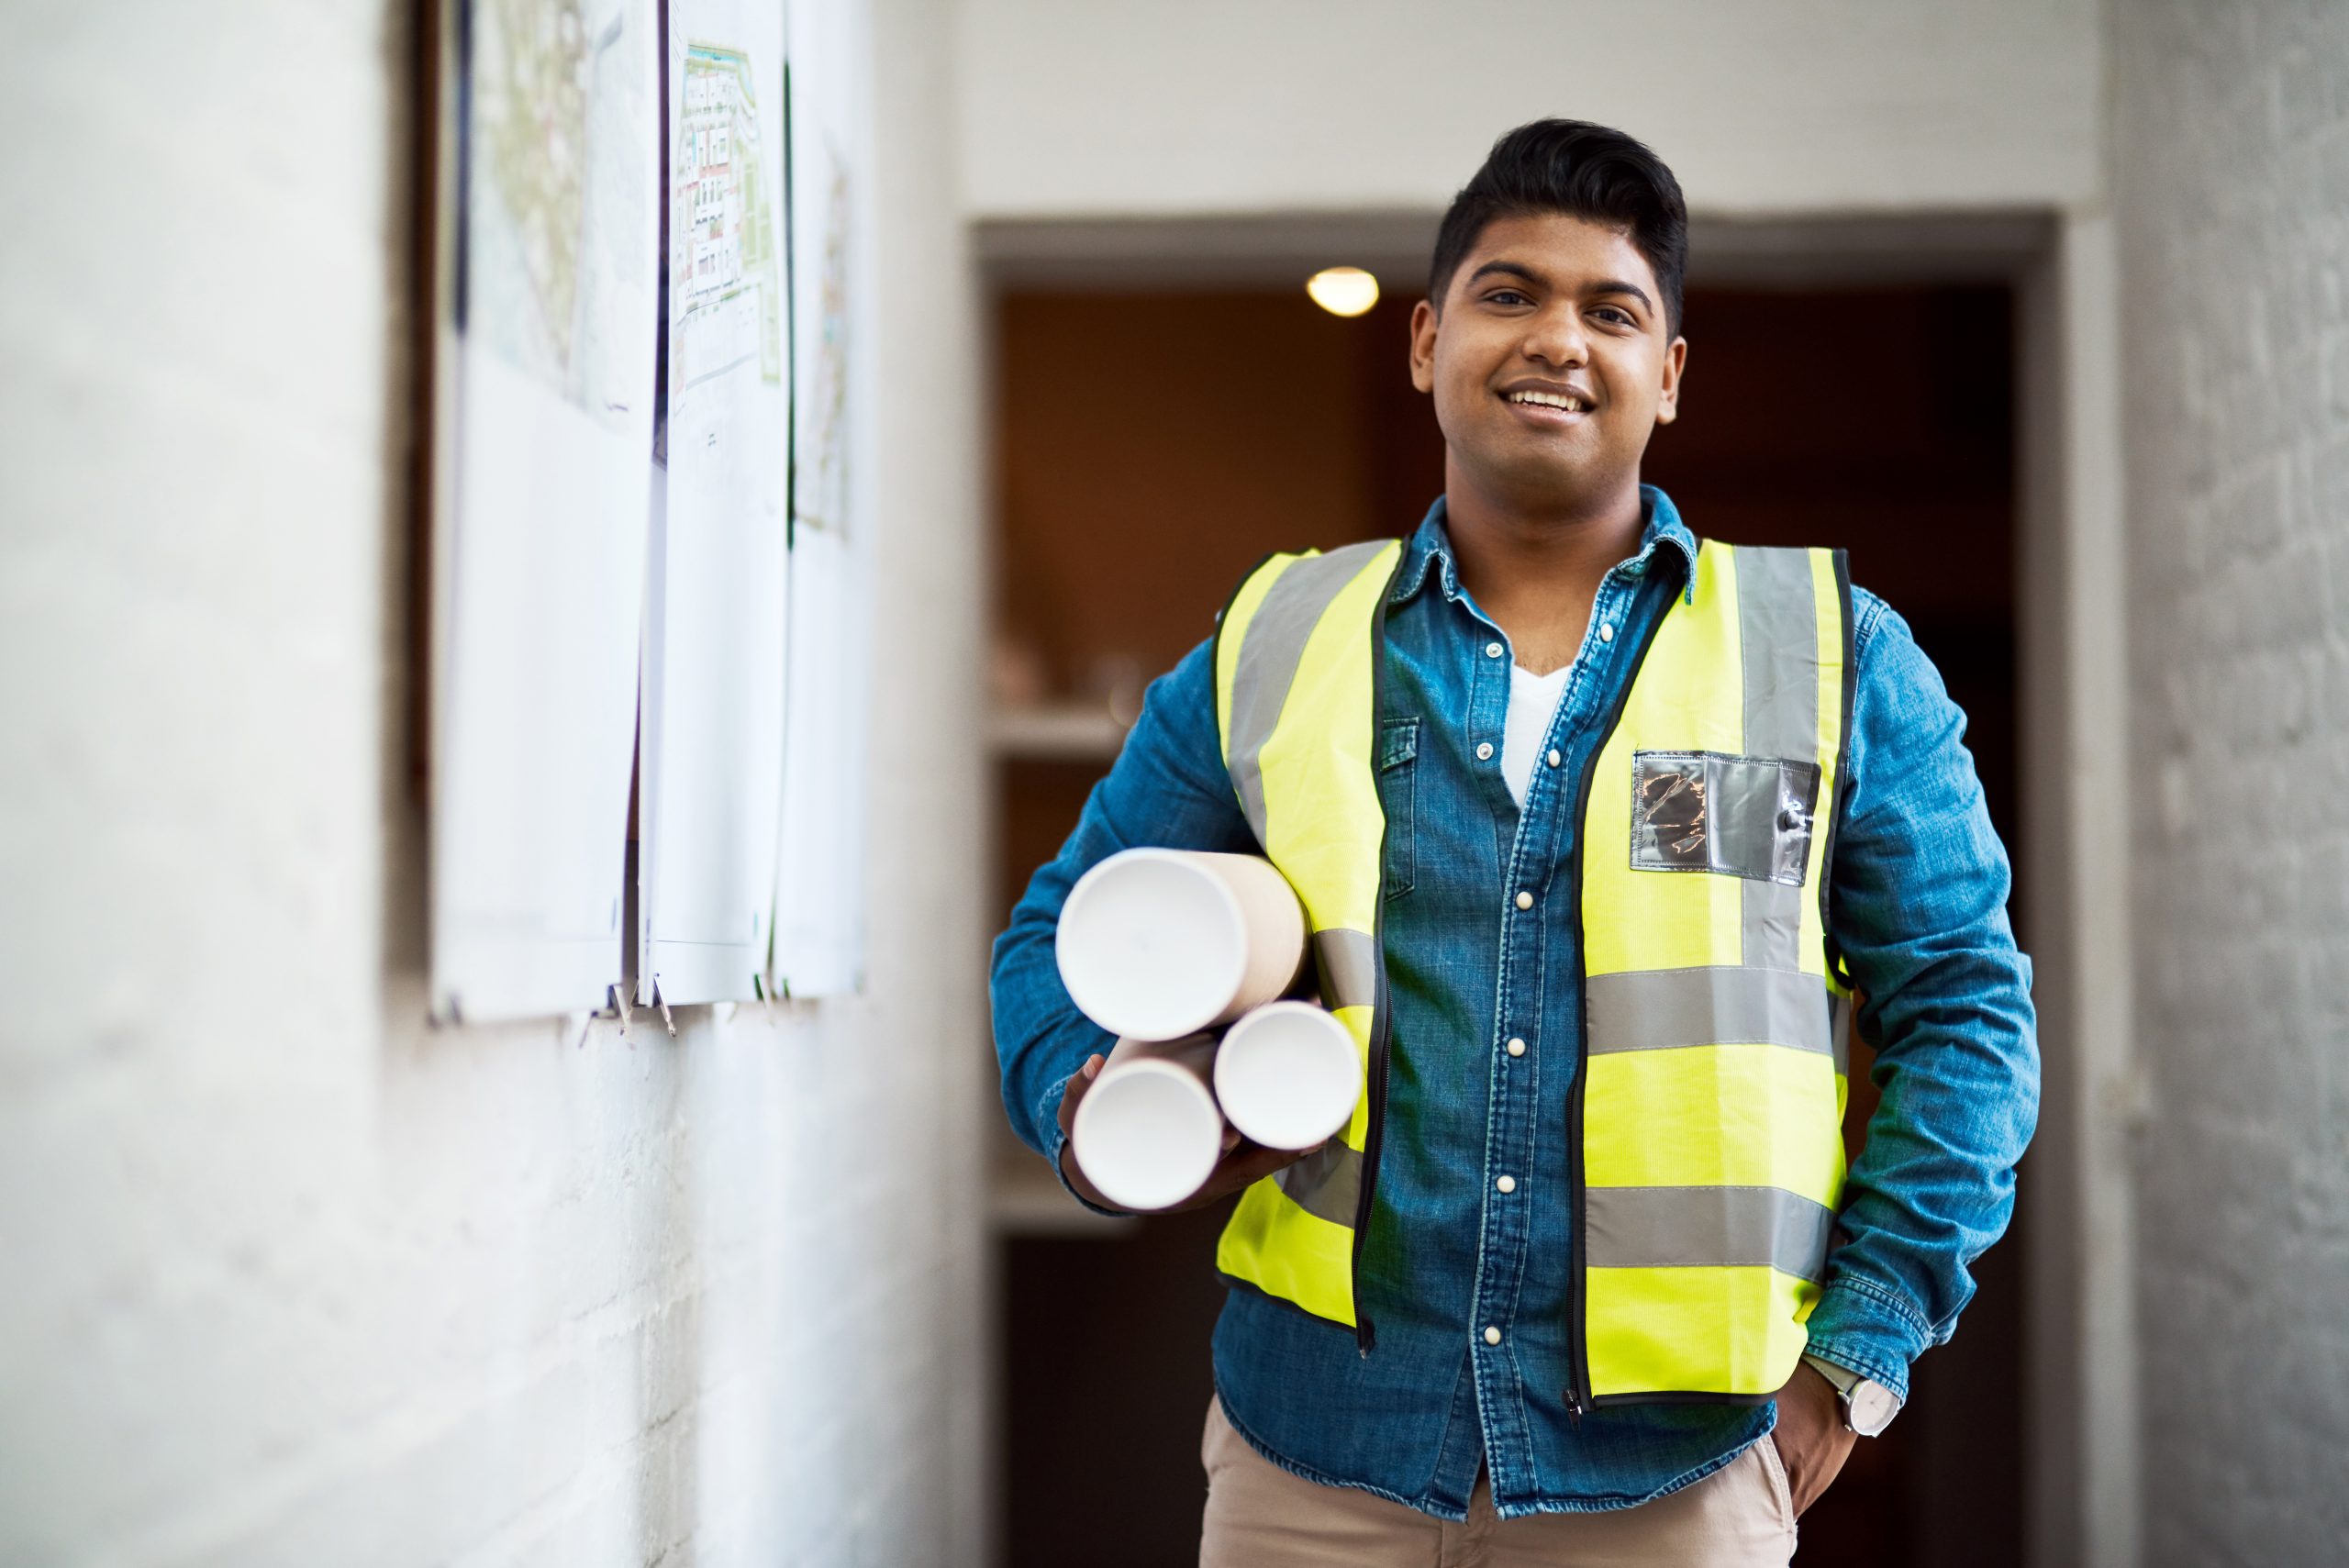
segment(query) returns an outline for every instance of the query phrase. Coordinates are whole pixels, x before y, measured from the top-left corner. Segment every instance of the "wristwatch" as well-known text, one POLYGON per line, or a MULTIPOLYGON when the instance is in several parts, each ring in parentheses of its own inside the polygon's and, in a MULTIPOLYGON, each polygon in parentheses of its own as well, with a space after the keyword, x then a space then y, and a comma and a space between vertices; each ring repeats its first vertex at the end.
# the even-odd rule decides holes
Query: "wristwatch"
POLYGON ((1806 1352, 1801 1358, 1836 1388, 1846 1429, 1862 1437, 1875 1437, 1882 1432, 1902 1407, 1902 1401, 1884 1385, 1820 1357, 1806 1352))

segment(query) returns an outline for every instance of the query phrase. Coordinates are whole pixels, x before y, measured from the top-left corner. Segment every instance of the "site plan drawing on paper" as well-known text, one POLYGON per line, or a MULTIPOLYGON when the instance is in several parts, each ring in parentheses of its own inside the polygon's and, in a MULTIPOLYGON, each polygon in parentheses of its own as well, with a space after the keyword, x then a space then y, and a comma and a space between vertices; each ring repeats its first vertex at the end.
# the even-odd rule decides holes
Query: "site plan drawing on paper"
POLYGON ((813 286, 797 287, 798 330, 807 336, 800 359, 798 439, 794 493, 794 528, 844 533, 848 526, 848 400, 850 339, 850 176, 845 161, 830 137, 818 129, 818 143, 801 161, 801 169, 819 178, 824 222, 818 228, 819 255, 810 257, 813 286))
POLYGON ((772 977, 778 991, 794 998, 842 994, 861 985, 865 917, 862 874, 867 834, 867 717, 872 702, 869 662, 859 655, 872 637, 871 539, 864 514, 872 481, 874 428, 869 417, 872 290, 867 231, 872 110, 871 43, 861 7, 841 0, 795 0, 789 11, 792 327, 795 404, 792 500, 789 685, 772 977))
POLYGON ((434 361, 431 740, 431 1005, 437 1017, 478 1019, 553 1014, 601 1006, 624 961, 621 904, 644 590, 658 323, 660 174, 659 39, 654 0, 448 0, 456 34, 440 132, 451 149, 437 228, 449 238, 434 361))
POLYGON ((670 0, 668 354, 662 497, 652 521, 640 744, 639 998, 679 1004, 756 998, 771 942, 775 844, 781 808, 786 653, 786 438, 790 418, 784 228, 783 15, 772 0, 670 0))
POLYGON ((678 368, 673 383, 682 394, 755 360, 763 381, 779 383, 783 374, 783 297, 779 225, 774 205, 771 162, 779 161, 778 150, 762 146, 751 60, 742 50, 696 41, 685 51, 675 158, 677 175, 673 220, 679 229, 671 287, 681 295, 674 311, 678 368))
POLYGON ((615 429, 622 428, 651 390, 651 336, 642 329, 651 284, 643 252, 654 193, 645 188, 642 156, 629 145, 651 131, 653 110, 645 58, 650 47, 650 7, 567 0, 485 0, 473 14, 471 113, 474 181, 466 223, 464 329, 536 381, 615 429))

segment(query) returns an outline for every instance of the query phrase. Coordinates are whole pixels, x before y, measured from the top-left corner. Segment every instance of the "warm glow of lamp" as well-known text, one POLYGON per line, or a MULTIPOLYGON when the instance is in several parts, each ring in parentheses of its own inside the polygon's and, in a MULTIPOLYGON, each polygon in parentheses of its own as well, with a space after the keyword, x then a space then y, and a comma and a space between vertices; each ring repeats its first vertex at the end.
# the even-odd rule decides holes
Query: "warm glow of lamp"
POLYGON ((1307 282, 1307 291, 1311 299, 1325 310, 1341 317, 1353 317, 1367 312, 1378 300, 1379 285, 1375 276, 1364 269, 1349 266, 1329 268, 1313 274, 1307 282))

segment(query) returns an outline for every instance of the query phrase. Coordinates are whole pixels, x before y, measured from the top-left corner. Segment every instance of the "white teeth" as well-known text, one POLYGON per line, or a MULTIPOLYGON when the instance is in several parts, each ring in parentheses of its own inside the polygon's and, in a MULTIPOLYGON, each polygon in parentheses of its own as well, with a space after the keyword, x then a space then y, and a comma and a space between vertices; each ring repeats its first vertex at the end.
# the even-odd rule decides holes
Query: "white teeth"
POLYGON ((1586 406, 1579 399, 1569 395, 1554 395, 1538 391, 1523 391, 1509 395, 1509 401, 1554 407, 1568 411, 1582 411, 1586 406))

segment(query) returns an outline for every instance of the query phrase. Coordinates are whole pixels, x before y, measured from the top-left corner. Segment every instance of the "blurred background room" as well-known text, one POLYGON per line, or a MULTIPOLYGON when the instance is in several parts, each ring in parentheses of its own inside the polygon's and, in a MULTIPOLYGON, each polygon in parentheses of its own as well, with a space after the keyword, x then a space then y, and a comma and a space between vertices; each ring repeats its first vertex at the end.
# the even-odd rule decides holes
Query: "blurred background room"
MULTIPOLYGON (((1643 467, 1703 536, 1842 546, 1945 675, 2014 872, 2017 940, 2032 957, 2046 1093, 2012 1228, 1898 1420, 1802 1519, 1799 1564, 2336 1564, 2349 1552, 2349 8, 2332 0, 484 0, 337 6, 101 0, 10 10, 0 61, 0 1564, 795 1564, 1171 1568, 1197 1561, 1216 1238, 1229 1207, 1114 1220, 1083 1210, 1006 1123, 987 1018, 987 944, 1116 755, 1141 700, 1264 552, 1408 533, 1443 488, 1443 442, 1404 357, 1439 216, 1501 131, 1546 114, 1620 127, 1673 166, 1691 209, 1687 396, 1643 467), (654 247, 690 158, 773 222, 784 255, 654 247), (563 306, 563 331, 476 362, 499 267, 563 306), (552 878, 595 929, 534 948, 518 904, 451 892, 492 862, 505 895, 552 878), (770 525, 717 554, 695 532, 722 491, 770 525), (567 413, 483 420, 521 363, 567 413), (479 217, 486 182, 533 195, 508 256, 479 217), (1375 302, 1340 315, 1305 287, 1329 267, 1369 272, 1375 302), (732 142, 672 135, 726 81, 732 142), (713 266, 743 312, 696 316, 713 266), (494 701, 467 695, 489 657, 515 670, 494 701), (605 195, 618 136, 639 196, 605 195), (740 786, 703 805, 708 758, 740 786), (753 41, 705 50, 703 17, 753 41)), ((1857 1062, 1847 1143, 1874 1104, 1857 1062)))

